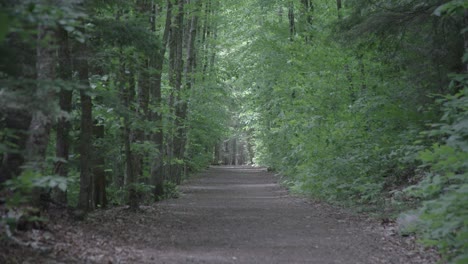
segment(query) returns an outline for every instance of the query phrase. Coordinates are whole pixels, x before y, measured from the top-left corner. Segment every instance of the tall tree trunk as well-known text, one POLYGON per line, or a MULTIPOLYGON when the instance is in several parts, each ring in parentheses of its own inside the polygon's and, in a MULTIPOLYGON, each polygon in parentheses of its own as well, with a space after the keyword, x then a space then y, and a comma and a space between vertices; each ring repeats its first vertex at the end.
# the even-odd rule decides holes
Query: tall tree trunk
MULTIPOLYGON (((26 147, 26 155, 29 169, 41 174, 45 171, 45 164, 46 152, 49 140, 51 125, 52 127, 52 116, 53 112, 56 107, 56 95, 49 85, 55 78, 55 65, 56 61, 55 56, 56 51, 54 47, 55 32, 49 28, 43 25, 38 25, 38 39, 36 68, 38 85, 35 95, 37 100, 41 102, 48 102, 48 104, 33 111, 30 125, 28 131, 29 134, 26 147)), ((47 200, 50 200, 49 193, 44 193, 40 188, 35 188, 32 193, 32 204, 38 207, 48 206, 44 203, 43 195, 47 195, 47 200)))
MULTIPOLYGON (((68 165, 70 141, 69 133, 70 131, 70 123, 67 117, 61 117, 58 121, 56 128, 56 156, 58 160, 55 164, 55 174, 65 177, 67 177, 68 171, 68 165)), ((59 70, 58 75, 59 78, 65 81, 70 81, 72 76, 71 61, 69 46, 68 34, 67 31, 62 28, 58 30, 59 41, 60 41, 58 53, 59 70)), ((59 102, 61 110, 67 114, 71 112, 72 96, 72 90, 61 90, 59 94, 59 102)), ((67 197, 66 192, 56 188, 53 193, 53 199, 60 204, 66 205, 67 201, 67 197)))
MULTIPOLYGON (((185 80, 185 89, 181 92, 188 96, 193 86, 194 82, 193 74, 195 62, 195 40, 197 35, 198 21, 198 13, 201 6, 201 1, 199 0, 195 4, 195 8, 192 12, 192 16, 190 20, 189 29, 187 32, 187 48, 186 61, 184 70, 185 80)), ((176 117, 179 121, 177 129, 177 138, 178 140, 176 148, 177 150, 176 155, 179 160, 184 160, 185 156, 187 139, 188 132, 185 123, 187 118, 188 106, 188 102, 189 98, 182 98, 179 102, 176 113, 176 117)), ((179 165, 178 172, 178 182, 180 182, 180 177, 182 173, 181 165, 179 165)))
POLYGON ((184 25, 184 8, 185 0, 179 0, 178 7, 178 14, 176 17, 177 28, 178 27, 176 38, 177 46, 176 57, 175 61, 176 65, 175 75, 175 88, 177 101, 177 105, 174 105, 175 117, 175 130, 173 144, 173 156, 179 161, 174 166, 171 172, 177 184, 180 184, 182 179, 182 166, 181 162, 183 157, 185 140, 184 141, 185 121, 184 110, 186 103, 185 92, 182 83, 184 68, 183 52, 184 36, 185 29, 184 25))
MULTIPOLYGON (((150 94, 151 78, 150 73, 152 69, 151 63, 154 58, 147 57, 143 62, 139 70, 138 88, 137 95, 137 100, 138 106, 135 111, 141 121, 146 123, 150 118, 149 110, 150 94)), ((139 0, 138 5, 140 13, 146 17, 149 13, 149 17, 148 19, 150 28, 153 30, 154 26, 155 14, 156 9, 155 9, 153 1, 139 0)), ((144 157, 149 155, 140 151, 134 153, 134 174, 137 179, 141 179, 143 175, 145 167, 144 161, 144 157)), ((145 131, 141 129, 137 129, 133 132, 136 144, 143 144, 146 139, 145 131)))
POLYGON ((154 196, 157 201, 164 193, 164 187, 163 189, 164 180, 163 163, 165 151, 163 127, 162 126, 163 122, 162 107, 162 95, 161 90, 162 78, 163 64, 168 42, 172 19, 172 0, 167 0, 166 15, 166 20, 162 40, 159 59, 153 62, 155 70, 154 81, 154 91, 153 89, 152 99, 157 108, 157 113, 153 119, 158 125, 158 131, 153 136, 153 140, 158 149, 158 154, 153 160, 151 166, 151 181, 154 186, 154 196))
POLYGON ((84 211, 88 211, 93 209, 93 193, 92 157, 92 139, 93 129, 92 106, 92 100, 90 95, 88 94, 90 90, 89 79, 89 67, 87 57, 88 57, 86 44, 77 45, 77 63, 76 61, 78 77, 82 86, 80 91, 81 109, 81 115, 80 138, 79 146, 80 160, 80 187, 78 203, 78 208, 84 211))
MULTIPOLYGON (((94 162, 93 171, 92 169, 94 180, 94 192, 93 190, 94 198, 94 208, 104 208, 107 206, 106 185, 106 174, 104 168, 105 161, 104 154, 97 151, 94 151, 94 158, 95 156, 94 162)), ((93 128, 93 132, 96 139, 97 140, 103 139, 105 134, 104 125, 98 124, 96 120, 93 128)))
POLYGON ((170 96, 169 105, 174 117, 172 124, 172 127, 167 135, 167 153, 169 164, 168 172, 172 180, 173 180, 177 183, 180 183, 179 166, 175 164, 175 160, 178 156, 180 143, 181 144, 178 130, 181 125, 181 120, 178 118, 180 114, 180 109, 179 105, 181 100, 182 93, 181 89, 183 68, 183 38, 184 16, 184 8, 185 0, 178 0, 178 7, 177 12, 174 18, 174 24, 171 28, 170 40, 169 45, 170 49, 169 64, 169 81, 172 88, 170 96))
POLYGON ((55 95, 54 90, 44 84, 55 79, 55 50, 53 41, 55 36, 53 31, 42 25, 40 25, 38 29, 38 40, 36 70, 37 68, 37 79, 39 83, 36 93, 36 99, 43 102, 48 102, 49 105, 41 109, 36 109, 32 114, 32 119, 29 128, 29 135, 26 148, 27 156, 30 168, 41 172, 44 168, 44 163, 46 155, 46 151, 49 139, 49 135, 52 123, 51 114, 55 106, 55 95), (44 42, 48 40, 48 44, 44 42))
POLYGON ((128 191, 128 202, 131 210, 138 210, 138 199, 136 189, 135 158, 131 148, 131 146, 134 141, 134 134, 130 125, 130 117, 132 112, 136 110, 132 107, 135 97, 135 82, 133 69, 128 68, 129 72, 130 72, 128 78, 126 75, 127 69, 125 63, 125 59, 121 47, 120 58, 120 64, 119 81, 121 100, 124 107, 123 120, 123 133, 122 135, 124 147, 124 151, 126 170, 126 179, 125 184, 128 191))

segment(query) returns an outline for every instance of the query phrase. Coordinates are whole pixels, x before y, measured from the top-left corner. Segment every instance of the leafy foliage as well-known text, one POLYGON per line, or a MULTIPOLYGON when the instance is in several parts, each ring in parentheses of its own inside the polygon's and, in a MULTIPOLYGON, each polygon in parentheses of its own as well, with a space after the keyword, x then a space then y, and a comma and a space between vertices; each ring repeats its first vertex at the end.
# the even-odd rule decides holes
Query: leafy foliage
POLYGON ((431 137, 439 138, 438 143, 420 152, 419 157, 423 163, 424 168, 427 168, 424 179, 417 185, 407 189, 408 193, 423 200, 422 206, 417 213, 422 224, 415 229, 423 234, 424 242, 429 245, 436 245, 449 258, 453 258, 453 263, 465 263, 468 259, 466 238, 468 234, 466 222, 468 218, 468 204, 466 197, 468 190, 468 126, 468 85, 465 88, 455 95, 448 95, 438 101, 442 106, 443 114, 440 123, 435 124, 426 134, 431 137))

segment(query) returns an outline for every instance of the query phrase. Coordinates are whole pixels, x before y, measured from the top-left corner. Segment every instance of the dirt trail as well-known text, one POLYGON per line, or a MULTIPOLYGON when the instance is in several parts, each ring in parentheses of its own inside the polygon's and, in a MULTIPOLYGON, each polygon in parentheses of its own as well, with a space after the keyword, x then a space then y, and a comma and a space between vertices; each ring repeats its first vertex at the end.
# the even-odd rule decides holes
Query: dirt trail
POLYGON ((163 228, 159 230, 159 236, 158 243, 144 250, 146 256, 158 263, 371 263, 429 263, 418 255, 383 237, 382 229, 370 222, 333 209, 327 205, 311 203, 304 199, 290 196, 285 189, 279 186, 271 174, 262 169, 246 167, 225 167, 213 167, 199 178, 182 187, 183 196, 179 199, 169 200, 159 204, 167 213, 161 219, 163 228))
POLYGON ((47 230, 30 232, 18 235, 52 247, 52 253, 42 254, 26 250, 10 249, 0 255, 8 263, 210 263, 214 264, 231 263, 315 263, 319 264, 340 263, 352 264, 363 263, 375 264, 382 263, 434 263, 434 254, 428 254, 416 248, 411 249, 395 234, 374 221, 339 210, 328 205, 289 195, 287 191, 276 183, 276 178, 264 169, 248 167, 223 167, 212 168, 181 186, 181 198, 168 200, 151 206, 142 206, 139 213, 130 212, 123 207, 96 211, 83 222, 72 221, 68 216, 54 217, 47 230))

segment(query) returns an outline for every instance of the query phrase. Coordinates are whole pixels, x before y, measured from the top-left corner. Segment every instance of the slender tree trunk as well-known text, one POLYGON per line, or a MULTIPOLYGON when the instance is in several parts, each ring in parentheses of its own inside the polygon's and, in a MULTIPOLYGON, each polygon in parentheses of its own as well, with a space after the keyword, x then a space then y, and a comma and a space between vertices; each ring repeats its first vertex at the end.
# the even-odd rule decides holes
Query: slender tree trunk
POLYGON ((179 12, 177 8, 175 16, 170 20, 174 19, 174 22, 171 24, 169 36, 169 56, 168 75, 169 83, 171 90, 169 96, 168 104, 170 113, 168 117, 168 127, 166 135, 165 133, 166 151, 165 155, 167 159, 164 170, 164 174, 168 177, 172 178, 173 174, 173 162, 174 132, 174 105, 176 93, 177 92, 176 85, 177 58, 177 54, 178 46, 177 47, 178 39, 179 26, 178 21, 179 12))
MULTIPOLYGON (((148 56, 148 58, 144 59, 143 64, 140 68, 139 73, 137 98, 138 106, 136 113, 141 121, 148 122, 150 119, 149 107, 150 97, 151 78, 150 73, 152 69, 152 61, 155 59, 148 56)), ((144 18, 148 18, 149 25, 152 32, 154 33, 155 31, 156 6, 153 1, 143 0, 137 0, 137 7, 144 18)), ((144 158, 148 153, 135 152, 134 155, 134 173, 137 178, 141 178, 144 172, 145 167, 144 158)), ((134 130, 135 140, 138 144, 143 144, 146 139, 145 131, 141 129, 134 130)))
POLYGON ((83 87, 80 89, 81 111, 81 118, 79 150, 80 156, 80 189, 78 203, 78 208, 84 211, 88 211, 93 209, 93 196, 92 194, 93 190, 92 163, 92 139, 93 129, 92 106, 92 100, 89 94, 89 71, 87 57, 87 48, 85 44, 82 44, 77 47, 77 64, 78 77, 83 87))
POLYGON ((305 18, 305 22, 306 28, 305 28, 303 33, 304 37, 306 43, 309 43, 311 38, 313 17, 312 16, 313 6, 311 0, 301 0, 301 1, 303 5, 304 14, 305 18))
MULTIPOLYGON (((185 69, 183 55, 184 33, 187 32, 184 21, 184 10, 185 0, 179 0, 178 12, 179 13, 176 19, 179 28, 177 36, 177 45, 176 68, 176 78, 175 86, 177 97, 177 105, 174 105, 175 109, 175 123, 174 146, 173 145, 174 157, 179 161, 174 167, 173 175, 177 184, 181 183, 183 170, 182 172, 183 165, 182 165, 185 148, 185 124, 186 118, 185 113, 187 102, 187 95, 186 90, 182 83, 185 69)), ((186 63, 187 67, 190 67, 187 61, 186 63)))
POLYGON ((202 63, 203 64, 202 71, 202 80, 203 82, 206 78, 209 64, 209 54, 210 46, 209 40, 211 36, 211 27, 212 27, 211 23, 212 21, 211 16, 212 4, 212 0, 207 0, 206 4, 205 5, 205 13, 203 26, 202 37, 201 43, 202 43, 203 56, 202 63))
POLYGON ((341 14, 342 4, 342 0, 336 0, 337 8, 338 17, 340 20, 342 16, 341 14))
POLYGON ((296 32, 295 25, 294 8, 294 2, 292 1, 289 2, 288 11, 289 27, 290 37, 290 41, 292 41, 294 40, 295 32, 296 32))
MULTIPOLYGON (((104 168, 105 161, 104 154, 97 151, 95 151, 94 154, 95 159, 94 160, 93 172, 94 182, 94 192, 93 190, 94 198, 94 208, 104 208, 107 206, 106 185, 106 174, 104 168)), ((98 124, 96 120, 93 128, 93 132, 96 139, 97 140, 103 139, 105 135, 104 125, 98 124)))
POLYGON ((166 15, 166 20, 162 40, 159 59, 154 62, 155 73, 154 78, 154 88, 152 96, 152 99, 156 106, 158 111, 153 120, 158 124, 158 131, 153 136, 153 140, 159 150, 157 156, 153 159, 151 167, 151 179, 152 183, 155 187, 154 192, 155 199, 158 200, 164 193, 164 187, 163 189, 164 180, 163 163, 165 150, 164 141, 162 106, 162 95, 161 90, 162 78, 163 64, 168 42, 172 19, 172 4, 171 0, 167 0, 166 15))
POLYGON ((131 210, 138 210, 138 198, 137 193, 135 187, 136 182, 135 167, 134 161, 135 161, 134 155, 131 148, 132 143, 134 140, 134 135, 132 132, 130 124, 130 114, 135 110, 131 108, 135 97, 134 93, 135 85, 134 73, 133 69, 129 69, 131 73, 127 79, 126 74, 127 69, 123 59, 125 59, 121 51, 120 60, 120 81, 119 83, 121 91, 121 97, 122 103, 125 108, 125 111, 123 119, 124 124, 123 131, 124 150, 126 167, 126 181, 125 181, 129 196, 128 199, 129 205, 131 210))
POLYGON ((174 24, 171 28, 170 43, 169 42, 170 50, 170 54, 169 61, 170 65, 169 70, 170 84, 172 88, 169 105, 170 108, 173 113, 174 119, 172 123, 172 128, 170 132, 167 136, 167 153, 170 164, 169 167, 169 174, 173 180, 177 183, 181 182, 180 173, 180 166, 175 163, 175 158, 178 158, 178 154, 180 151, 181 139, 179 136, 179 129, 182 125, 180 117, 180 103, 182 100, 182 89, 181 91, 183 68, 183 44, 184 10, 185 0, 178 0, 178 8, 174 20, 174 24))
MULTIPOLYGON (((56 156, 58 160, 55 164, 54 173, 63 177, 67 177, 68 173, 68 164, 67 164, 69 156, 70 140, 69 132, 71 127, 68 118, 62 116, 58 121, 56 128, 56 156)), ((58 53, 59 70, 58 75, 59 78, 65 81, 70 81, 72 76, 71 61, 69 46, 68 35, 67 31, 63 29, 59 29, 58 34, 60 42, 58 53)), ((72 96, 72 90, 61 90, 59 94, 59 102, 61 110, 67 114, 71 112, 72 96)), ((58 189, 53 191, 53 199, 60 204, 66 205, 67 201, 67 197, 66 192, 58 189)))

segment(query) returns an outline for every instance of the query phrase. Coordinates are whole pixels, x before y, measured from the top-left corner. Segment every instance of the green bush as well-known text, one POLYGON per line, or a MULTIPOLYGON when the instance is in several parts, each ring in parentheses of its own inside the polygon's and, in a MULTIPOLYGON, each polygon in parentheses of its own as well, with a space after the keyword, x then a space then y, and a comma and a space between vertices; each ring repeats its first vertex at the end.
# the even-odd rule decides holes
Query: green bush
POLYGON ((426 170, 425 177, 418 185, 411 187, 406 190, 409 194, 422 200, 422 205, 416 213, 419 217, 418 221, 420 225, 412 229, 422 234, 423 241, 426 245, 438 247, 445 257, 453 263, 468 263, 468 257, 468 137, 468 85, 454 96, 447 96, 440 100, 444 114, 439 124, 434 124, 433 129, 427 132, 428 136, 439 138, 440 142, 420 152, 419 157, 423 163, 422 168, 426 170))

